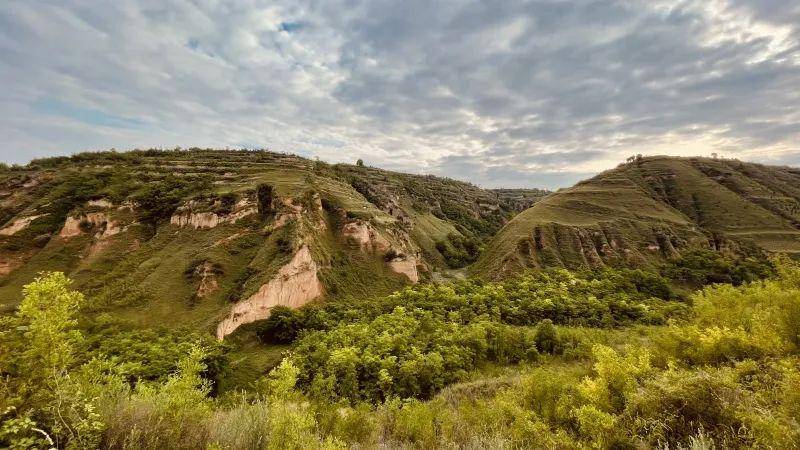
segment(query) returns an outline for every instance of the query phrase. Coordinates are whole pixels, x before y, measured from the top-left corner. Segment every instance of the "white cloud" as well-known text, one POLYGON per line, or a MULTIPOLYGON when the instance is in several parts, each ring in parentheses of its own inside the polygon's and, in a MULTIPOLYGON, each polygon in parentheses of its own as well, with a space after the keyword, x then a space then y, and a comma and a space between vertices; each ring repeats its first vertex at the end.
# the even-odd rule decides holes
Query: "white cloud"
POLYGON ((0 118, 0 159, 20 163, 35 157, 93 149, 162 146, 262 146, 340 162, 362 158, 371 164, 404 170, 434 172, 488 185, 556 185, 572 182, 575 176, 605 169, 633 153, 691 154, 716 152, 758 160, 793 161, 800 150, 800 2, 741 0, 661 2, 595 1, 334 1, 244 0, 239 2, 128 0, 106 2, 5 0, 0 6, 0 118), (776 2, 785 13, 773 12, 776 2))

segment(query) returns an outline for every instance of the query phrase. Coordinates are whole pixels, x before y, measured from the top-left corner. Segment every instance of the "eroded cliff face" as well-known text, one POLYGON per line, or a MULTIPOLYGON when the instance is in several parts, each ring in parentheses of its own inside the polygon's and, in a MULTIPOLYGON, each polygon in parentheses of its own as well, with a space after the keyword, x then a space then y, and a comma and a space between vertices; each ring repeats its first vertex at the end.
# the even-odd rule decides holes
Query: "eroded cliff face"
POLYGON ((358 243, 362 250, 373 250, 386 252, 391 247, 391 243, 368 223, 360 221, 345 224, 342 230, 342 234, 346 237, 358 243))
POLYGON ((6 236, 10 236, 26 228, 35 220, 44 215, 35 215, 17 219, 7 226, 1 229, 0 230, 0 235, 6 236))
POLYGON ((415 284, 419 282, 418 261, 416 257, 410 256, 403 256, 393 260, 388 263, 390 268, 393 272, 405 275, 411 282, 415 284))
POLYGON ((197 298, 204 298, 219 289, 219 283, 217 279, 217 275, 219 271, 211 262, 206 261, 194 270, 200 280, 195 294, 197 298))
POLYGON ((234 223, 246 217, 257 214, 257 209, 252 207, 239 210, 225 215, 221 215, 214 212, 193 212, 190 210, 181 211, 170 217, 170 224, 182 227, 191 227, 196 229, 201 228, 213 228, 224 223, 234 223))
POLYGON ((257 292, 247 299, 234 305, 228 317, 218 325, 216 334, 218 339, 222 339, 237 329, 241 325, 268 318, 273 307, 280 305, 295 308, 299 307, 318 297, 323 294, 323 287, 317 276, 318 266, 312 257, 308 246, 304 245, 295 254, 290 262, 282 267, 274 278, 262 286, 257 292))
POLYGON ((81 223, 86 224, 93 228, 98 227, 103 229, 102 233, 105 234, 107 230, 110 236, 119 232, 119 226, 114 222, 109 221, 107 215, 103 212, 93 212, 75 216, 68 216, 59 234, 60 238, 68 238, 78 236, 82 234, 81 223))
POLYGON ((546 267, 557 266, 575 269, 585 267, 599 267, 607 264, 636 266, 647 265, 650 260, 661 260, 676 257, 679 253, 678 249, 703 243, 703 235, 682 228, 677 230, 665 225, 656 227, 635 221, 620 220, 615 222, 583 227, 558 224, 543 224, 535 226, 529 238, 520 240, 517 245, 517 258, 506 261, 504 270, 515 271, 518 265, 525 267, 546 267))
POLYGON ((351 240, 358 243, 361 251, 369 252, 392 253, 391 259, 386 262, 388 266, 393 272, 404 275, 413 283, 419 283, 418 265, 420 261, 417 256, 411 256, 417 254, 412 243, 405 233, 389 233, 391 240, 369 223, 362 221, 346 223, 342 228, 342 235, 351 240))

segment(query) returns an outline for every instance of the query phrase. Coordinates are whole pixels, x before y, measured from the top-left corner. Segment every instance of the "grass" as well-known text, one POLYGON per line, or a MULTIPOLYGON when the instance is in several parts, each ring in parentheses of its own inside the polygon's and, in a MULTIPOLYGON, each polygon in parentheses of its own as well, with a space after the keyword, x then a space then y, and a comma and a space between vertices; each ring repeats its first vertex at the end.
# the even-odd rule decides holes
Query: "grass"
POLYGON ((665 236, 671 241, 669 247, 679 249, 705 245, 713 233, 747 246, 751 242, 769 252, 800 252, 800 233, 792 221, 800 224, 800 173, 787 168, 766 166, 729 160, 695 158, 650 157, 636 163, 626 164, 571 187, 551 194, 511 220, 486 246, 486 250, 470 272, 482 276, 495 276, 532 266, 561 265, 572 267, 597 264, 587 252, 592 253, 587 237, 603 236, 602 241, 616 240, 619 247, 626 249, 622 259, 619 251, 607 256, 597 249, 603 263, 632 265, 649 264, 671 257, 673 249, 665 248, 665 236), (660 246, 656 252, 648 249, 655 245, 660 246))

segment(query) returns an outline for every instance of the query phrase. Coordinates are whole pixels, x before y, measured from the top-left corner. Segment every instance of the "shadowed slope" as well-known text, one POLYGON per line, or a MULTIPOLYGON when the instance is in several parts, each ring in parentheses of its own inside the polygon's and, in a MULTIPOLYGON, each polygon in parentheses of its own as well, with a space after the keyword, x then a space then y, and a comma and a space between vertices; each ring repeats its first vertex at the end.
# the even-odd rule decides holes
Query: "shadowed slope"
POLYGON ((671 257, 685 248, 701 246, 739 250, 753 245, 769 251, 800 252, 800 232, 798 226, 800 209, 800 170, 782 167, 772 167, 735 161, 692 158, 653 157, 620 166, 574 186, 551 194, 511 220, 487 245, 486 251, 472 268, 472 273, 495 277, 527 267, 556 266, 577 267, 607 264, 646 265, 671 257))

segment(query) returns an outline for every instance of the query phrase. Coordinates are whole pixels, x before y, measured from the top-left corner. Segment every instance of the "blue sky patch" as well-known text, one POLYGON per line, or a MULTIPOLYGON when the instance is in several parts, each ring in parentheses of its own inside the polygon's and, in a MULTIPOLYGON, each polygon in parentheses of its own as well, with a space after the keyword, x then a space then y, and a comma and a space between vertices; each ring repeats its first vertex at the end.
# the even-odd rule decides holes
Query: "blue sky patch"
POLYGON ((290 33, 297 31, 301 29, 306 25, 301 22, 282 22, 279 26, 279 31, 290 33))
POLYGON ((32 106, 35 111, 45 114, 64 117, 88 124, 114 128, 119 128, 142 129, 146 124, 142 120, 114 115, 109 114, 97 109, 80 107, 57 99, 47 98, 36 101, 32 106))

